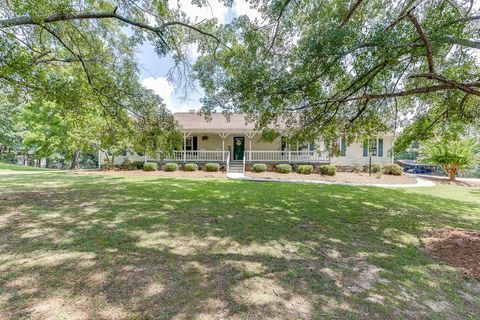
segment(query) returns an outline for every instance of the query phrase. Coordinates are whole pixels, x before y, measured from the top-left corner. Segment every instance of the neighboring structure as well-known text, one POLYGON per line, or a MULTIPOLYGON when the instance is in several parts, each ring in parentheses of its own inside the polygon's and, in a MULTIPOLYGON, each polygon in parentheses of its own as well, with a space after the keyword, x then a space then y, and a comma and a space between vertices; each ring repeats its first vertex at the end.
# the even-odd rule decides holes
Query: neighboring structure
POLYGON ((398 160, 397 162, 403 167, 404 171, 405 172, 417 174, 435 174, 436 172, 437 165, 429 163, 424 163, 418 162, 415 160, 398 160))
MULTIPOLYGON (((184 141, 183 150, 175 151, 172 159, 162 159, 167 161, 186 162, 215 162, 242 161, 246 163, 253 163, 257 162, 266 163, 329 163, 341 166, 350 166, 354 164, 367 165, 369 161, 369 142, 365 141, 353 143, 347 146, 345 139, 339 139, 337 144, 340 156, 330 157, 322 140, 289 145, 282 138, 278 138, 272 142, 265 142, 261 140, 261 132, 255 130, 254 124, 247 122, 245 114, 234 114, 227 118, 222 114, 214 114, 208 119, 195 113, 175 113, 174 116, 180 126, 184 141)), ((393 144, 393 134, 386 134, 377 138, 372 145, 376 146, 376 151, 372 158, 372 163, 386 164, 392 162, 391 151, 393 144)), ((117 156, 115 162, 119 164, 127 157, 133 160, 141 160, 145 159, 132 153, 125 156, 117 156)), ((284 129, 280 124, 271 128, 279 132, 284 129)), ((103 161, 104 155, 99 155, 99 162, 103 161)))

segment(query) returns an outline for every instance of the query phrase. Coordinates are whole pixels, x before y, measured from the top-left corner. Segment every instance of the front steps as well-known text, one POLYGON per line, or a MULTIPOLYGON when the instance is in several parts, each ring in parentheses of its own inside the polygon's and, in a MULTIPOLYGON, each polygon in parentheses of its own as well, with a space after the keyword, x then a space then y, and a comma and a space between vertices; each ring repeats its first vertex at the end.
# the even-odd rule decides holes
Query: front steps
POLYGON ((243 175, 244 170, 243 165, 243 161, 231 161, 229 164, 228 172, 231 173, 242 173, 243 175))

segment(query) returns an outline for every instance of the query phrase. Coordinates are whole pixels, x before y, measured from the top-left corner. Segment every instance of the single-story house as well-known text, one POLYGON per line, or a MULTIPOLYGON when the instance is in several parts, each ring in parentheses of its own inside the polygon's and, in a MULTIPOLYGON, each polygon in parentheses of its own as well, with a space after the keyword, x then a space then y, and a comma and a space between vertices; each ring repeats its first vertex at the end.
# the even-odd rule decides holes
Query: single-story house
MULTIPOLYGON (((254 124, 247 121, 245 114, 233 114, 227 117, 219 113, 212 114, 208 119, 203 116, 190 112, 174 113, 174 117, 178 123, 183 137, 183 149, 175 151, 171 159, 160 159, 163 161, 188 162, 194 162, 198 163, 209 162, 229 163, 233 162, 256 163, 290 163, 333 164, 339 166, 368 165, 371 152, 372 154, 372 163, 385 164, 393 162, 391 149, 393 145, 393 133, 387 133, 376 138, 374 142, 366 141, 353 142, 348 146, 344 138, 339 138, 337 142, 338 155, 331 156, 327 150, 321 138, 314 141, 308 141, 300 143, 289 144, 281 137, 276 138, 272 143, 261 140, 261 132, 255 129, 254 124), (369 145, 374 147, 369 151, 369 145)), ((126 156, 116 156, 115 163, 120 164, 127 158, 134 160, 141 160, 145 158, 129 152, 126 156)), ((271 127, 281 133, 283 128, 281 124, 271 127)), ((101 164, 105 155, 100 154, 99 161, 101 164)), ((154 161, 159 161, 159 159, 148 159, 154 161)))

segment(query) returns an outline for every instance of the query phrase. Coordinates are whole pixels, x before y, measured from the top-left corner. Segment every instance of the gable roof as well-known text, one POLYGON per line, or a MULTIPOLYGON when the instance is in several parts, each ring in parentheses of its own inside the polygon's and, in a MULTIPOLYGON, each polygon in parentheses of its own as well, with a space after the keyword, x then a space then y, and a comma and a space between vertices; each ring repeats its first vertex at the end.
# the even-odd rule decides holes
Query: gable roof
MULTIPOLYGON (((213 113, 207 117, 204 115, 200 115, 196 113, 188 112, 178 112, 173 114, 174 118, 178 123, 182 131, 199 132, 236 132, 240 133, 245 132, 259 132, 255 128, 255 124, 247 120, 247 114, 243 113, 237 113, 229 115, 228 117, 221 113, 213 113)), ((276 124, 268 126, 269 128, 280 132, 287 128, 285 121, 279 120, 276 124)), ((393 132, 386 132, 383 136, 393 136, 393 132)), ((298 117, 298 113, 297 115, 292 114, 292 117, 298 117)))
POLYGON ((173 114, 175 119, 179 124, 182 130, 187 131, 237 131, 241 132, 250 131, 256 131, 254 123, 247 121, 247 115, 243 113, 230 114, 228 117, 221 113, 213 113, 207 117, 191 112, 179 112, 173 114))

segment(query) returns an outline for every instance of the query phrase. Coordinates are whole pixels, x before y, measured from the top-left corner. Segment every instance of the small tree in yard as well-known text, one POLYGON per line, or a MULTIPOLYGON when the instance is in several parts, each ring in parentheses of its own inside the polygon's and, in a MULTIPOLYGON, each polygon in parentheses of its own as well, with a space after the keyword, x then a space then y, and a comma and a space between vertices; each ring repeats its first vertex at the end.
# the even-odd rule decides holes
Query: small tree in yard
POLYGON ((421 160, 427 162, 439 165, 447 173, 450 180, 454 180, 459 171, 474 165, 478 160, 476 155, 477 143, 476 138, 472 138, 468 139, 463 139, 449 140, 445 139, 439 140, 432 140, 424 145, 421 151, 421 160))

